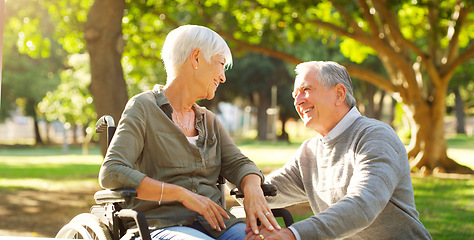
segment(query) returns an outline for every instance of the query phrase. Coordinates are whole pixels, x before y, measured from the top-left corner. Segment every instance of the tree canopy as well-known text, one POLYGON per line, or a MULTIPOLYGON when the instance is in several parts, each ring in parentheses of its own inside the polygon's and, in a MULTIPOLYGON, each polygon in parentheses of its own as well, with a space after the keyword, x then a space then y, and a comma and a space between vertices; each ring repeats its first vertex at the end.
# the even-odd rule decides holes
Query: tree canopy
POLYGON ((307 60, 288 51, 290 45, 319 37, 324 41, 329 41, 334 38, 340 39, 340 51, 352 61, 343 63, 352 76, 374 84, 389 93, 396 99, 404 104, 404 109, 410 118, 412 131, 409 155, 413 167, 442 171, 470 171, 458 165, 447 156, 444 132, 445 100, 448 85, 457 68, 474 55, 474 24, 473 3, 469 1, 453 0, 396 1, 392 0, 372 1, 359 0, 353 1, 326 0, 322 1, 252 1, 209 0, 200 2, 184 1, 127 1, 127 9, 134 9, 133 14, 129 10, 124 17, 135 20, 128 22, 134 26, 125 26, 149 32, 162 32, 183 24, 199 24, 211 27, 229 41, 237 51, 256 51, 295 64, 307 60), (378 56, 384 67, 387 76, 357 64, 362 62, 370 55, 378 56))
MULTIPOLYGON (((171 29, 184 24, 195 24, 207 26, 216 31, 228 41, 236 57, 249 51, 258 52, 294 64, 310 60, 335 60, 330 56, 326 59, 314 59, 313 55, 291 50, 297 45, 316 40, 325 44, 337 42, 341 53, 350 60, 341 62, 348 70, 352 77, 364 80, 379 87, 403 104, 405 111, 411 120, 411 139, 409 155, 413 167, 426 170, 470 172, 457 164, 446 155, 446 143, 444 135, 444 119, 446 108, 447 87, 457 69, 474 55, 474 24, 473 2, 466 0, 385 0, 376 1, 362 0, 345 1, 337 0, 300 1, 280 0, 237 1, 225 0, 176 1, 162 0, 132 0, 110 1, 100 0, 48 1, 36 0, 59 23, 54 35, 68 52, 88 52, 91 60, 91 90, 98 115, 110 111, 115 117, 119 116, 128 97, 126 79, 136 86, 144 79, 154 82, 163 82, 163 71, 159 59, 160 49, 165 36, 171 29), (383 72, 368 66, 369 56, 376 56, 384 68, 383 72)), ((32 38, 33 46, 48 45, 48 41, 32 38)), ((137 91, 146 87, 142 84, 137 91)))

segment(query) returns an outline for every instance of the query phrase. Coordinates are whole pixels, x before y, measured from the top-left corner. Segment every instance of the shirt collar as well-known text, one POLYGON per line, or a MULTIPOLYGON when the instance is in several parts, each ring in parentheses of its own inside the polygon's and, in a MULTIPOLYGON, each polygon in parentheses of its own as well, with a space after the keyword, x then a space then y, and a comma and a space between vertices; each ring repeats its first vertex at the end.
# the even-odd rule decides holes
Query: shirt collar
POLYGON ((360 112, 358 111, 356 107, 352 107, 352 108, 339 122, 322 140, 325 142, 327 142, 334 139, 344 132, 357 118, 361 116, 360 112))
MULTIPOLYGON (((166 112, 169 111, 169 116, 171 116, 172 109, 168 99, 167 98, 164 92, 163 86, 158 84, 156 84, 153 89, 152 91, 155 92, 155 97, 157 105, 161 108, 166 112)), ((192 107, 195 113, 197 120, 201 120, 204 114, 204 113, 196 103, 194 103, 192 107)))

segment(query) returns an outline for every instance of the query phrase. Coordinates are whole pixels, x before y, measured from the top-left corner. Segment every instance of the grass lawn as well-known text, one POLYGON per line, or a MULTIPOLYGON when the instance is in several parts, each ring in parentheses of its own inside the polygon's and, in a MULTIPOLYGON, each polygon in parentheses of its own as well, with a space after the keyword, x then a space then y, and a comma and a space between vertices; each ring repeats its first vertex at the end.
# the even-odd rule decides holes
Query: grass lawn
MULTIPOLYGON (((60 191, 66 189, 84 187, 98 187, 97 176, 102 159, 97 148, 91 148, 91 155, 83 156, 80 148, 71 147, 68 154, 63 154, 61 148, 45 147, 39 148, 32 147, 28 148, 0 148, 0 191, 13 191, 27 189, 60 191)), ((432 177, 422 177, 412 176, 415 193, 415 199, 421 220, 435 239, 474 239, 474 178, 462 179, 448 179, 432 177)), ((256 162, 259 167, 268 172, 283 165, 293 154, 300 144, 271 143, 239 142, 238 144, 243 153, 247 155, 256 162)), ((474 137, 459 136, 448 140, 449 149, 448 154, 460 163, 474 168, 474 137)), ((296 221, 306 218, 312 214, 308 213, 294 216, 296 221)))
POLYGON ((432 177, 412 177, 415 194, 415 200, 417 208, 420 214, 420 219, 432 235, 433 239, 448 239, 452 240, 457 239, 474 239, 474 179, 443 179, 432 177))
POLYGON ((68 189, 82 187, 98 187, 97 175, 99 170, 102 159, 99 148, 92 149, 91 155, 83 156, 80 148, 70 148, 68 154, 64 154, 61 148, 51 147, 43 147, 39 148, 33 147, 29 148, 0 148, 0 190, 5 191, 11 191, 23 189, 28 189, 58 191, 64 189, 68 189))

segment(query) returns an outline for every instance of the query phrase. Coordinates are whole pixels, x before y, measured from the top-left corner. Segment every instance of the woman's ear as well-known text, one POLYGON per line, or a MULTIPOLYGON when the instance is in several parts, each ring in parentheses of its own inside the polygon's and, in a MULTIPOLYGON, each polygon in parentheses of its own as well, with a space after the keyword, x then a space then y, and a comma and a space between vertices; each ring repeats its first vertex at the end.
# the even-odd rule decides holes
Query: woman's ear
POLYGON ((197 69, 198 68, 199 60, 199 55, 201 52, 202 51, 198 48, 195 48, 192 52, 190 58, 191 58, 191 62, 194 69, 197 69))

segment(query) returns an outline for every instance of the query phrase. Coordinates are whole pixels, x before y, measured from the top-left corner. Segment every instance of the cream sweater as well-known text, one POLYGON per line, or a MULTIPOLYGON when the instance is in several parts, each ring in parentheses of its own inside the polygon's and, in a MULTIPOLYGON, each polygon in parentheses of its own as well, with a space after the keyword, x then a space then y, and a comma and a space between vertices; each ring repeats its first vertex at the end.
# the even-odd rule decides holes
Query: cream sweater
POLYGON ((307 240, 314 239, 431 239, 430 235, 418 218, 418 213, 415 208, 414 196, 406 150, 396 134, 389 126, 376 120, 360 116, 344 131, 333 139, 327 140, 319 136, 305 141, 289 162, 279 170, 267 176, 266 183, 276 185, 278 189, 278 196, 267 199, 272 207, 282 207, 303 202, 309 202, 314 215, 304 220, 295 223, 291 226, 297 232, 301 239, 307 240))

